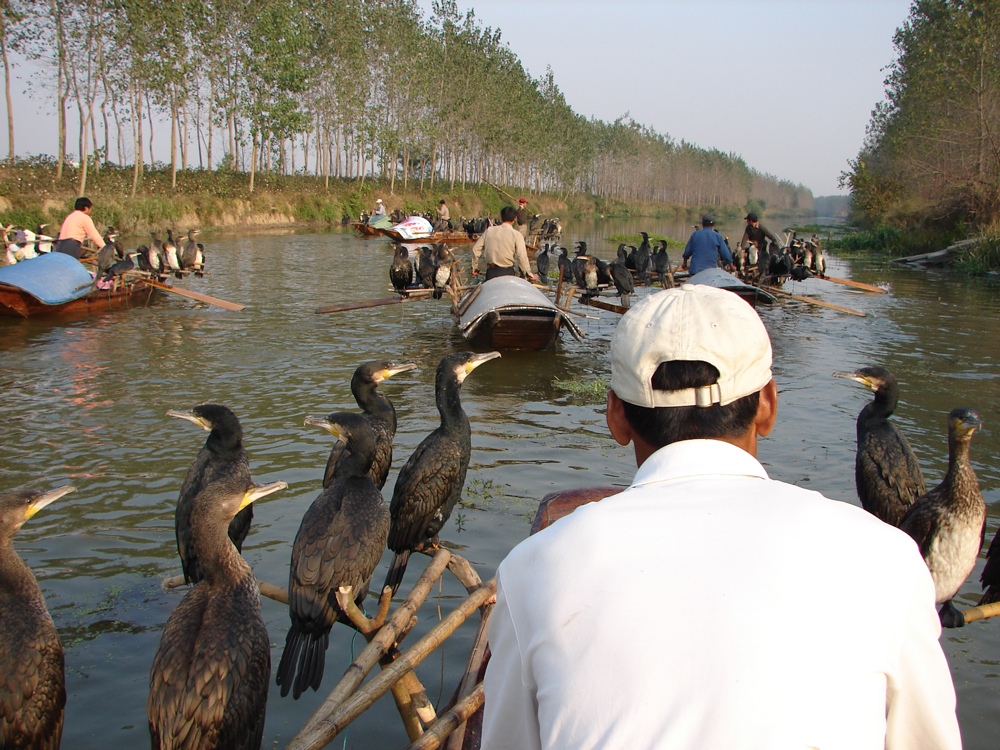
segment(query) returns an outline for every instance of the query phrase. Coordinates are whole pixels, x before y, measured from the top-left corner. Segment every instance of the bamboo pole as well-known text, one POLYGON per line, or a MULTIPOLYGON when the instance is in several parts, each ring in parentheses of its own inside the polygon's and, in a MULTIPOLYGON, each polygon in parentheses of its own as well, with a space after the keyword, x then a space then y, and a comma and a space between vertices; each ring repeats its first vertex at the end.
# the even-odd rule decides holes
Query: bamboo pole
MULTIPOLYGON (((288 749, 312 747, 306 743, 306 739, 318 736, 325 736, 324 727, 332 728, 330 720, 348 700, 379 661, 399 639, 399 634, 406 627, 430 592, 434 584, 444 571, 451 557, 451 552, 440 548, 406 599, 347 669, 343 677, 290 743, 288 749)), ((338 733, 339 729, 330 734, 330 739, 338 733)), ((323 747, 324 743, 316 747, 323 747)))
POLYGON ((496 597, 496 579, 492 579, 468 598, 389 667, 346 700, 337 708, 301 730, 288 746, 288 750, 319 750, 324 747, 383 695, 405 674, 417 666, 463 623, 472 612, 496 597))
POLYGON ((440 747, 446 738, 458 736, 465 723, 484 703, 484 693, 483 684, 479 682, 471 693, 438 719, 421 737, 418 741, 412 744, 407 750, 435 750, 440 747))
MULTIPOLYGON (((479 627, 465 672, 460 682, 456 697, 456 707, 472 694, 475 688, 488 646, 488 635, 490 618, 494 607, 493 602, 484 605, 479 627)), ((466 720, 469 716, 465 716, 459 724, 453 728, 453 733, 448 741, 448 750, 462 750, 466 728, 466 720)))
POLYGON ((806 303, 827 308, 861 317, 866 317, 865 313, 860 311, 807 297, 793 294, 771 286, 761 285, 761 288, 771 293, 806 303))
POLYGON ((852 280, 838 278, 824 275, 825 276, 813 276, 813 278, 820 278, 827 281, 844 285, 871 292, 883 294, 888 294, 887 290, 874 286, 852 280))
POLYGON ((1000 602, 996 602, 970 608, 962 611, 966 623, 986 619, 1000 615, 1000 602))

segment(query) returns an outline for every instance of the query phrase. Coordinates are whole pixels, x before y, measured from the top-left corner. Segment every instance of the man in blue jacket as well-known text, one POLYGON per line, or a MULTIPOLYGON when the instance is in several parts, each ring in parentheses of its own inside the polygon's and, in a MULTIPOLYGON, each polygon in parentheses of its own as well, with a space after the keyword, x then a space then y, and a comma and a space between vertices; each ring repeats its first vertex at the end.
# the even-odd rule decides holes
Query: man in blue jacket
POLYGON ((694 232, 689 239, 684 251, 682 268, 687 268, 690 264, 690 272, 692 276, 701 271, 710 268, 715 268, 720 257, 728 265, 733 264, 733 257, 721 234, 714 230, 714 215, 707 214, 702 217, 702 229, 694 232))

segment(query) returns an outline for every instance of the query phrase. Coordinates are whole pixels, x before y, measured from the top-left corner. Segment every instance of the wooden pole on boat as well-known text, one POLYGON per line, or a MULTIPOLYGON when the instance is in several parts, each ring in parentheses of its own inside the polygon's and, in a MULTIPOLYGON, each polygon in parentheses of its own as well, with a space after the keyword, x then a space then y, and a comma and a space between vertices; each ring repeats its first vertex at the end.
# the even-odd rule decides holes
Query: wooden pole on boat
POLYGON ((175 287, 164 283, 153 281, 144 277, 136 275, 142 282, 151 287, 165 291, 208 304, 232 311, 240 311, 245 309, 245 305, 230 302, 196 292, 175 287))
POLYGON ((845 313, 855 315, 861 317, 866 317, 865 313, 860 311, 807 297, 802 296, 789 293, 775 287, 761 285, 761 288, 773 294, 779 295, 805 303, 823 307, 845 313))
POLYGON ((319 750, 324 747, 394 685, 402 675, 416 667, 465 621, 470 614, 494 598, 496 593, 496 579, 492 579, 465 600, 443 620, 388 668, 355 693, 332 712, 323 716, 300 731, 288 746, 288 750, 319 750))
POLYGON ((410 297, 406 298, 398 296, 387 298, 376 299, 334 304, 321 307, 314 310, 317 315, 383 306, 401 303, 408 301, 417 301, 431 298, 431 290, 427 289, 416 289, 409 292, 410 297))
POLYGON ((472 692, 439 718, 435 723, 426 730, 419 740, 410 745, 409 750, 437 750, 449 736, 453 738, 461 736, 465 722, 484 704, 484 689, 482 683, 478 683, 472 692))
POLYGON ((887 290, 878 287, 847 279, 843 279, 823 275, 825 276, 814 276, 814 278, 820 278, 827 281, 844 285, 863 290, 883 294, 888 294, 887 290))
POLYGON ((979 620, 991 618, 1000 615, 1000 601, 988 604, 982 605, 970 608, 962 611, 966 623, 973 622, 979 620))

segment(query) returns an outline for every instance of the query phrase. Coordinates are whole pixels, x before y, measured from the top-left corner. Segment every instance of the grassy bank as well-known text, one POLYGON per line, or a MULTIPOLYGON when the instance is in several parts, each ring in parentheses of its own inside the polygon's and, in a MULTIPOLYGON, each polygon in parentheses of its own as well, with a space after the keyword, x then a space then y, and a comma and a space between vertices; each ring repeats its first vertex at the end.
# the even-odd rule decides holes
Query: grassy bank
POLYGON ((955 267, 970 274, 977 275, 1000 272, 1000 227, 995 226, 978 233, 970 233, 963 228, 946 230, 921 228, 905 230, 890 226, 883 226, 870 229, 852 231, 836 237, 829 242, 829 247, 842 255, 869 256, 880 256, 890 259, 938 251, 971 236, 985 236, 985 241, 962 252, 955 263, 955 267))
MULTIPOLYGON (((330 179, 304 175, 285 176, 257 174, 253 193, 249 188, 249 175, 241 172, 191 170, 178 172, 176 188, 172 187, 169 167, 144 172, 135 196, 131 198, 132 170, 106 166, 97 172, 90 168, 85 193, 94 203, 93 218, 99 228, 110 224, 126 234, 161 227, 216 229, 301 225, 339 225, 343 216, 357 217, 363 210, 370 210, 380 196, 390 212, 398 208, 408 213, 420 213, 433 209, 441 198, 447 198, 453 219, 496 214, 512 199, 487 185, 451 186, 440 181, 433 185, 410 181, 406 187, 397 179, 392 192, 387 181, 330 179)), ((24 161, 0 167, 0 224, 33 228, 42 222, 56 228, 72 208, 79 185, 79 170, 67 167, 58 180, 53 163, 24 161)), ((511 196, 528 198, 531 211, 549 217, 641 217, 688 220, 710 210, 719 216, 741 215, 741 206, 713 207, 644 202, 627 203, 584 194, 529 193, 506 187, 511 196)))

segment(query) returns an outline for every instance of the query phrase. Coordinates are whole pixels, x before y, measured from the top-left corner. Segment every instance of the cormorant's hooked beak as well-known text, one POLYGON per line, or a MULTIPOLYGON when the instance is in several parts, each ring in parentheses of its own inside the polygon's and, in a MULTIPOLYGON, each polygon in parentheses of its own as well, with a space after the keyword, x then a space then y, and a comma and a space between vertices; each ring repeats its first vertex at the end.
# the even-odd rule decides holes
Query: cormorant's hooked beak
POLYGON ((278 481, 263 485, 253 485, 246 490, 240 505, 239 510, 241 510, 252 503, 261 498, 274 492, 287 488, 287 483, 283 481, 278 481))
POLYGON ((880 384, 875 382, 866 374, 859 372, 834 372, 832 377, 851 380, 859 383, 869 388, 873 391, 877 391, 880 384))
POLYGON ((982 428, 982 422, 979 418, 978 413, 972 410, 964 410, 954 416, 957 431, 960 436, 970 436, 978 429, 982 428))
POLYGON ((500 358, 502 353, 495 351, 487 353, 474 355, 464 366, 464 372, 466 376, 478 367, 486 362, 496 358, 500 358))
POLYGON ((415 363, 409 363, 401 365, 393 365, 380 371, 375 374, 376 383, 380 383, 386 379, 390 378, 397 374, 415 369, 419 366, 415 363))
POLYGON ((349 436, 348 432, 341 426, 331 421, 326 417, 317 417, 307 416, 304 420, 304 425, 314 426, 319 427, 331 433, 340 441, 346 442, 349 436))
POLYGON ((196 425, 201 427, 206 431, 212 432, 212 424, 202 417, 198 416, 193 412, 182 412, 174 410, 168 410, 165 415, 169 416, 179 418, 189 421, 196 425))
POLYGON ((37 512, 51 503, 69 493, 75 491, 75 487, 71 485, 65 485, 42 493, 28 504, 25 510, 25 521, 34 516, 37 512))

